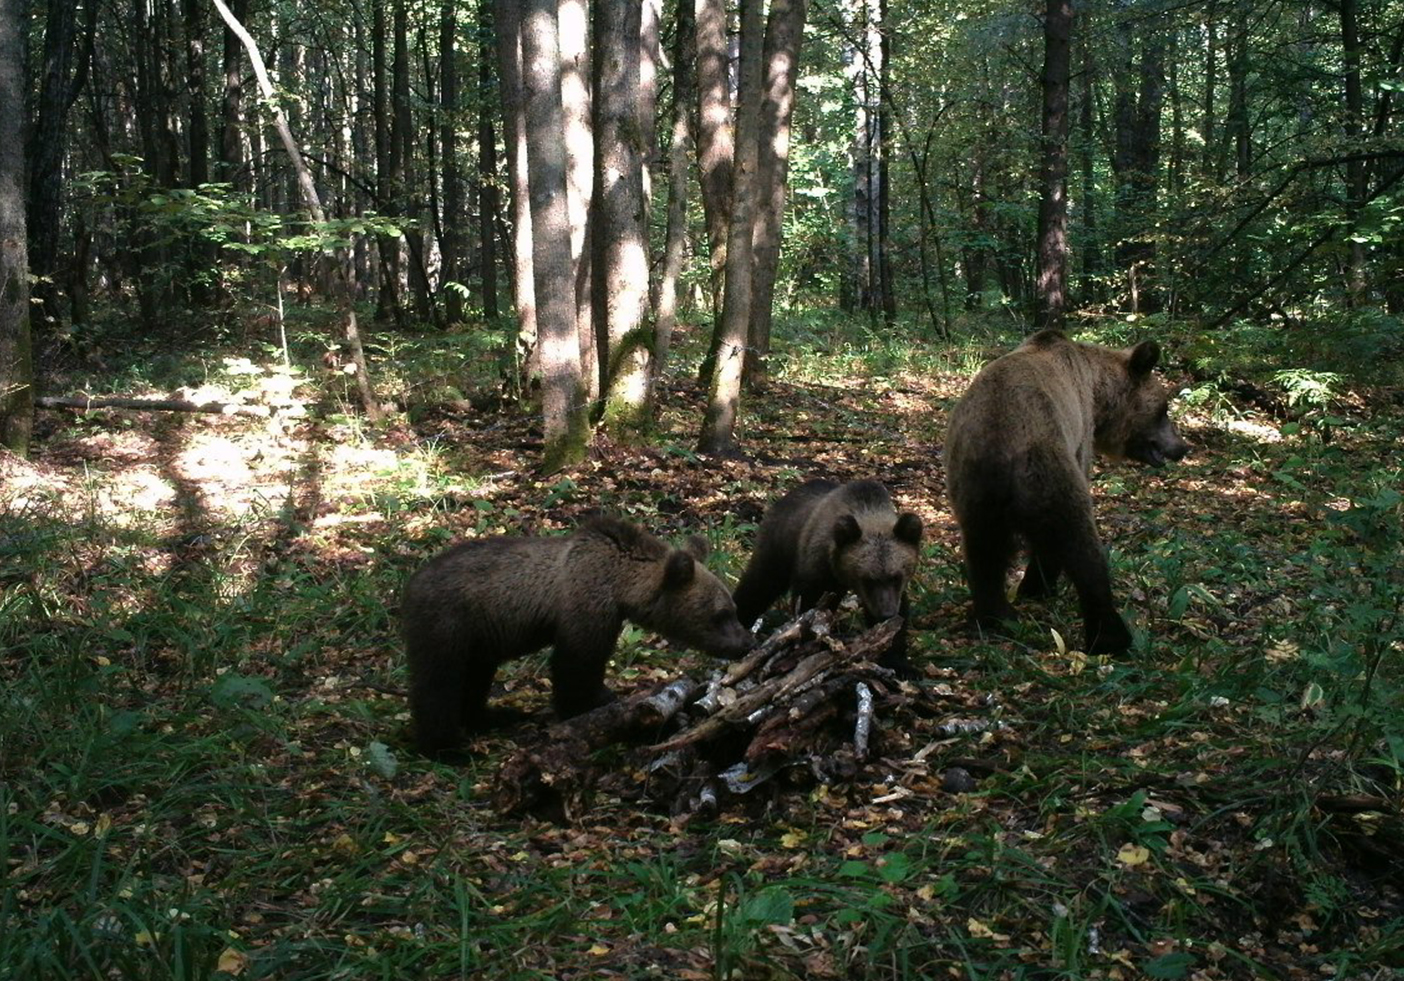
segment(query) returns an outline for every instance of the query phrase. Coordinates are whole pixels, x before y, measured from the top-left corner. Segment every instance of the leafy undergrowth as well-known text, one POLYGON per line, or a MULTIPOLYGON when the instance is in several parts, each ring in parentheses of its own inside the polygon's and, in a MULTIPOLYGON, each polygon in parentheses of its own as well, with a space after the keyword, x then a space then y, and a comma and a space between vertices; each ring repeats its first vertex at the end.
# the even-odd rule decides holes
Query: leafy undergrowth
MULTIPOLYGON (((231 361, 203 381, 296 394, 311 411, 272 421, 111 413, 45 420, 33 463, 3 460, 0 485, 0 856, 0 977, 263 978, 453 977, 532 978, 1090 978, 1393 977, 1404 968, 1404 826, 1400 817, 1401 704, 1400 391, 1336 377, 1327 427, 1267 414, 1222 387, 1179 413, 1195 453, 1178 467, 1152 472, 1108 464, 1097 471, 1098 520, 1138 646, 1117 662, 1082 656, 1072 595, 1026 609, 1014 640, 967 634, 956 530, 945 501, 940 451, 945 414, 972 371, 1008 341, 941 351, 911 337, 793 326, 766 393, 746 401, 746 461, 701 460, 691 451, 702 406, 686 360, 675 366, 650 449, 599 442, 587 464, 545 479, 531 473, 541 438, 531 417, 433 398, 379 432, 338 411, 342 380, 231 361), (525 727, 476 739, 464 765, 428 764, 410 749, 394 615, 397 586, 418 563, 456 536, 564 530, 589 508, 609 508, 668 536, 705 532, 719 573, 738 574, 766 501, 809 474, 883 479, 928 528, 914 604, 913 654, 924 680, 966 695, 957 735, 919 718, 882 732, 881 751, 849 784, 815 786, 806 769, 727 806, 715 821, 677 821, 602 789, 576 825, 500 816, 491 804, 499 761, 549 715, 540 655, 501 673, 501 699, 535 714, 525 727), (974 774, 975 786, 944 789, 942 775, 955 764, 974 774)), ((623 691, 712 665, 629 628, 614 662, 612 685, 623 691)), ((1191 386, 1189 361, 1171 359, 1171 383, 1191 386)))

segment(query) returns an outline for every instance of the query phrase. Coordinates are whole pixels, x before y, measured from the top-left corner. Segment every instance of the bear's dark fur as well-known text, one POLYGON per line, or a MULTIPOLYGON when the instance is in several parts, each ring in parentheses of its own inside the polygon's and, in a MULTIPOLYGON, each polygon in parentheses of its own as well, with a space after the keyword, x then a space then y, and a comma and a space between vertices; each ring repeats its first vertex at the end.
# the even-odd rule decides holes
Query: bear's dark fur
POLYGON ((496 670, 505 661, 553 644, 550 662, 553 702, 558 717, 567 718, 601 705, 612 697, 604 684, 605 671, 625 619, 677 642, 720 657, 736 658, 753 646, 754 636, 740 624, 728 589, 703 565, 707 544, 700 538, 689 539, 688 550, 678 550, 633 525, 608 517, 595 517, 567 537, 499 537, 462 543, 436 556, 411 577, 402 594, 401 617, 410 675, 410 706, 419 748, 432 756, 457 745, 464 729, 479 730, 491 723, 486 702, 496 670))
POLYGON ((1169 416, 1167 393, 1153 372, 1160 350, 1153 340, 1122 350, 1074 342, 1057 331, 1042 331, 982 369, 951 414, 945 451, 948 489, 961 530, 976 623, 987 627, 1014 615, 1005 594, 1005 576, 1021 536, 1027 543, 1031 556, 1018 592, 1020 599, 1048 594, 1064 572, 1078 591, 1088 653, 1115 653, 1128 649, 1132 638, 1112 598, 1108 565, 1094 524, 1089 478, 1094 453, 1158 466, 1183 457, 1189 450, 1169 416))
MULTIPOLYGON (((811 609, 826 592, 856 594, 871 625, 897 615, 908 617, 906 588, 916 565, 922 532, 921 518, 912 513, 897 514, 887 489, 878 481, 866 480, 843 484, 815 478, 792 490, 768 509, 759 528, 754 553, 734 592, 739 620, 749 626, 787 590, 798 599, 800 610, 811 609)), ((906 672, 906 623, 883 658, 885 665, 906 672)))

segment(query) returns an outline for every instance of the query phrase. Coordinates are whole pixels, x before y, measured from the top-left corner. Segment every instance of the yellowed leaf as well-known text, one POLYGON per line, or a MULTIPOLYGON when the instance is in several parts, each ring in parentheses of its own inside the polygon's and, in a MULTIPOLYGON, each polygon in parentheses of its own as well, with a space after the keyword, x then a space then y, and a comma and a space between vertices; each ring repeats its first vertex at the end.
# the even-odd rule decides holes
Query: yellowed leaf
POLYGON ((595 956, 601 956, 610 952, 610 948, 602 944, 596 943, 589 949, 589 953, 595 956))
POLYGON ((1145 863, 1150 857, 1149 849, 1143 846, 1126 843, 1121 847, 1116 856, 1118 861, 1127 866, 1132 867, 1145 863))
POLYGON ((110 814, 103 813, 96 822, 94 828, 94 834, 98 837, 103 837, 109 832, 112 826, 113 822, 110 814))
POLYGON ((241 951, 231 947, 223 951, 218 960, 216 970, 234 976, 242 974, 248 965, 248 957, 241 951))

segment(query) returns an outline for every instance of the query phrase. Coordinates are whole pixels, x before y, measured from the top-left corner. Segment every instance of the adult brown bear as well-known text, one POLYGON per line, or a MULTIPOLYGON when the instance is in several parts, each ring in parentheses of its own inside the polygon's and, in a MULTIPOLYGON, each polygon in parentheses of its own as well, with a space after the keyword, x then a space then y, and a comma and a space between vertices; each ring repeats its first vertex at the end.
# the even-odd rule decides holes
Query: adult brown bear
MULTIPOLYGON (((790 491, 767 510, 758 532, 755 549, 734 593, 739 619, 748 626, 788 590, 797 598, 801 610, 813 607, 825 592, 856 593, 871 625, 899 614, 908 617, 906 589, 916 565, 922 533, 921 519, 914 513, 898 514, 887 489, 877 481, 865 480, 842 484, 815 478, 790 491)), ((904 673, 910 671, 906 656, 906 623, 882 659, 885 665, 904 673)))
POLYGON ((1046 595, 1064 572, 1078 591, 1088 653, 1114 653, 1126 650, 1133 640, 1113 601, 1107 562, 1094 525, 1089 476, 1094 453, 1158 466, 1183 457, 1189 449, 1169 416, 1167 392, 1153 372, 1161 351, 1153 340, 1122 350, 1074 342, 1058 331, 1042 331, 982 369, 951 414, 945 450, 948 489, 961 530, 976 623, 989 626, 1014 615, 1005 595, 1005 576, 1020 536, 1027 542, 1031 556, 1017 595, 1022 598, 1046 595))
POLYGON ((550 660, 553 704, 559 718, 571 717, 603 704, 612 697, 602 681, 625 619, 655 631, 670 639, 719 657, 736 658, 754 646, 754 636, 739 621, 729 591, 703 564, 708 546, 701 538, 690 539, 687 550, 674 549, 638 527, 610 517, 595 517, 567 537, 498 537, 462 543, 437 555, 410 578, 402 596, 401 617, 410 675, 410 705, 419 749, 432 756, 456 746, 464 729, 479 730, 495 721, 486 704, 496 670, 504 661, 554 644, 550 660))

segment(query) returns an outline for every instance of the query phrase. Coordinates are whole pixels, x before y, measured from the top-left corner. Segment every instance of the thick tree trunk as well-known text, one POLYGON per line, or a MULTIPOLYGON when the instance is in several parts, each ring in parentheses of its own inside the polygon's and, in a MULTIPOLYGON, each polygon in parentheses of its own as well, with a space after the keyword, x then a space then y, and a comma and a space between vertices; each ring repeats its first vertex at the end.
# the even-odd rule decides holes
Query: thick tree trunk
POLYGON ((540 360, 543 377, 543 414, 546 441, 543 468, 549 472, 583 459, 588 433, 585 391, 582 383, 571 248, 565 121, 562 100, 562 79, 557 0, 525 0, 521 30, 522 77, 525 107, 535 289, 540 360))
POLYGON ((24 165, 23 143, 14 136, 22 132, 25 83, 23 68, 23 35, 28 4, 21 0, 0 0, 0 131, 10 137, 0 140, 0 446, 20 455, 27 454, 32 429, 34 402, 30 323, 29 275, 25 220, 24 165))
POLYGON ((1070 71, 1070 44, 1073 21, 1072 0, 1047 0, 1044 21, 1045 55, 1042 76, 1042 140, 1039 170, 1039 207, 1037 236, 1036 327, 1040 329, 1063 329, 1066 320, 1068 247, 1067 233, 1068 95, 1070 71))
POLYGON ((756 177, 756 207, 752 309, 746 365, 746 382, 755 388, 765 384, 765 358, 769 353, 774 299, 786 198, 791 124, 804 22, 807 11, 807 0, 772 0, 764 44, 763 60, 764 72, 756 177))
POLYGON ((740 400, 745 348, 752 305, 752 272, 756 171, 758 148, 763 37, 762 0, 741 0, 741 47, 732 200, 722 316, 718 326, 715 364, 711 379, 708 403, 699 444, 700 452, 731 455, 739 450, 735 432, 740 400))
POLYGON ((458 323, 464 319, 462 290, 446 284, 462 284, 462 250, 464 217, 462 186, 458 163, 456 134, 458 115, 458 76, 456 52, 457 23, 454 0, 443 0, 440 7, 439 42, 440 80, 440 121, 439 146, 443 191, 440 281, 445 303, 445 314, 449 323, 458 323))
POLYGON ((481 300, 485 318, 491 325, 498 317, 497 252, 494 230, 499 210, 499 197, 497 183, 497 158, 491 94, 493 86, 493 29, 490 0, 479 0, 479 53, 477 138, 478 142, 478 166, 477 195, 481 300))
POLYGON ((602 391, 602 376, 606 368, 602 355, 606 342, 603 323, 602 296, 597 296, 594 287, 592 236, 593 208, 596 192, 594 141, 591 122, 589 23, 586 0, 559 0, 559 34, 561 65, 561 95, 564 118, 567 162, 567 204, 570 223, 571 258, 582 378, 589 401, 596 402, 602 391))
POLYGON ((418 227, 419 209, 417 196, 411 189, 415 187, 414 149, 417 132, 413 118, 409 80, 408 27, 407 0, 395 0, 392 84, 393 109, 391 142, 394 149, 391 177, 396 205, 396 213, 405 215, 410 221, 402 232, 408 254, 408 281, 413 297, 416 316, 421 323, 436 322, 436 313, 423 255, 423 231, 418 227))
POLYGON ((699 105, 699 122, 697 130, 697 147, 701 193, 710 252, 711 294, 714 316, 719 316, 722 307, 727 245, 731 216, 734 139, 731 116, 726 9, 724 0, 696 0, 697 81, 699 105))
POLYGON ((687 195, 689 158, 691 139, 692 100, 695 96, 696 35, 693 3, 684 0, 677 8, 673 54, 673 107, 672 139, 669 156, 669 191, 663 267, 657 290, 653 352, 649 382, 651 402, 654 398, 664 371, 676 322, 678 305, 677 285, 681 273, 687 228, 687 195))
POLYGON ((644 328, 649 270, 645 236, 640 106, 640 4, 629 0, 595 0, 594 87, 596 114, 595 168, 599 194, 596 205, 597 289, 602 289, 603 333, 601 390, 607 393, 603 421, 612 430, 636 429, 643 421, 646 408, 649 338, 644 328))
POLYGON ((205 81, 204 16, 205 7, 201 0, 183 0, 183 23, 186 47, 186 79, 189 96, 189 109, 187 138, 189 184, 193 189, 209 182, 209 131, 205 81))
MULTIPOLYGON (((236 20, 224 0, 213 0, 216 8, 230 29, 234 31, 246 49, 263 97, 270 105, 274 124, 295 175, 304 203, 314 222, 320 224, 326 219, 310 173, 279 104, 265 65, 254 40, 240 22, 236 20)), ((358 391, 368 418, 373 422, 379 421, 384 413, 374 394, 366 364, 354 304, 354 291, 347 277, 347 264, 340 248, 334 258, 336 298, 344 320, 344 340, 354 368, 358 391)))
POLYGON ((523 357, 522 374, 528 379, 540 371, 528 171, 528 137, 525 116, 525 99, 522 83, 521 40, 521 6, 516 0, 494 0, 494 25, 497 43, 499 83, 503 109, 504 131, 512 212, 511 243, 512 287, 518 325, 517 351, 523 357))

